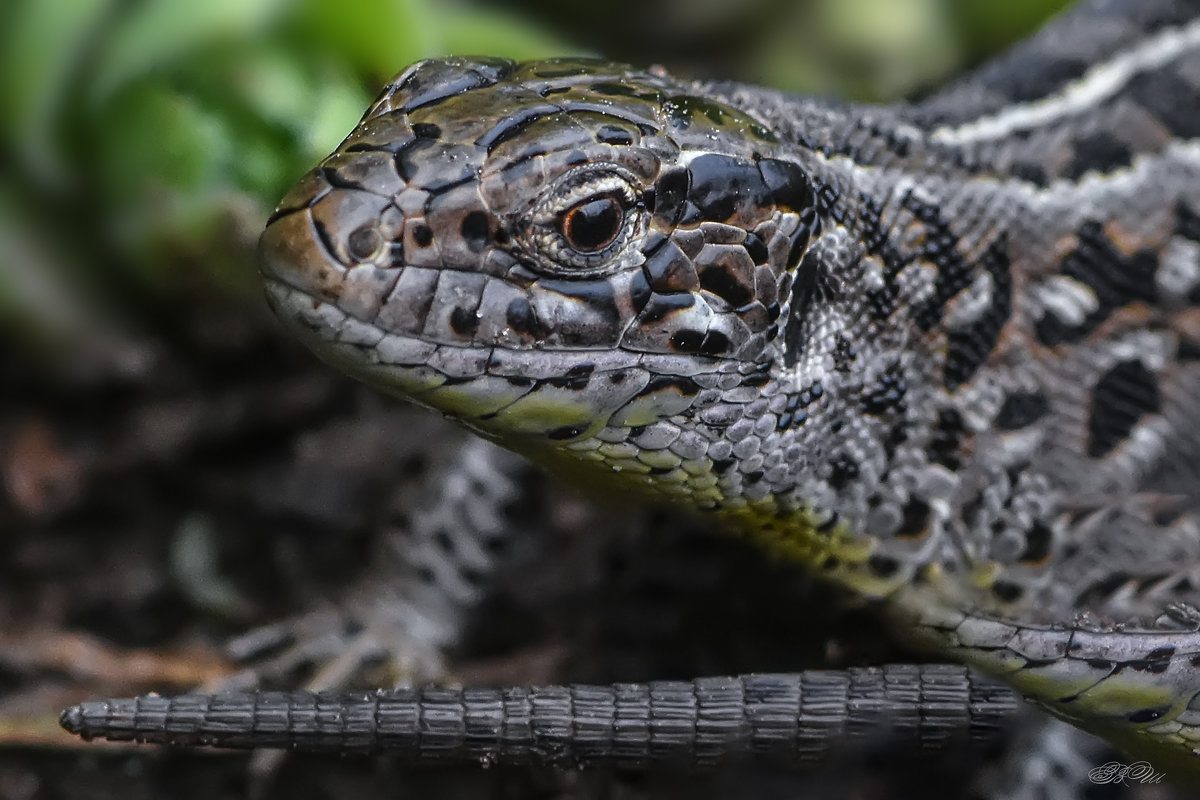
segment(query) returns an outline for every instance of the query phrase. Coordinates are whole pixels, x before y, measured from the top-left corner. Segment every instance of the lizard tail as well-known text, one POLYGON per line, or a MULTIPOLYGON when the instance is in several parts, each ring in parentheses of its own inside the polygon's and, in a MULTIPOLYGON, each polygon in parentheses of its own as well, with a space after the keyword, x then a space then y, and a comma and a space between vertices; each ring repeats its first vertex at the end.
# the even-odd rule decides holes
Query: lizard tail
POLYGON ((413 761, 470 762, 569 766, 612 765, 635 769, 665 763, 687 766, 709 766, 740 756, 796 765, 816 762, 872 744, 915 743, 918 751, 938 751, 963 744, 996 742, 1022 704, 1011 689, 955 665, 893 665, 877 668, 757 675, 600 686, 577 685, 495 689, 420 688, 359 692, 250 692, 157 696, 84 702, 62 712, 62 727, 84 738, 247 749, 261 747, 344 753, 388 752, 413 761))

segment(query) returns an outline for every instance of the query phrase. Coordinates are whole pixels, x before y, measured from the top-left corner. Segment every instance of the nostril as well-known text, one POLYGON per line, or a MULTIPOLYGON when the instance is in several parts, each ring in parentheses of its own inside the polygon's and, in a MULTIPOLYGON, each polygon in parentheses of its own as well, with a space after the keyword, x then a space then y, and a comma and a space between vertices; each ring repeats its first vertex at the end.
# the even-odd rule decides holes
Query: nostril
POLYGON ((374 224, 368 224, 359 227, 350 233, 347 240, 347 249, 352 258, 359 262, 368 262, 378 260, 387 242, 374 224))

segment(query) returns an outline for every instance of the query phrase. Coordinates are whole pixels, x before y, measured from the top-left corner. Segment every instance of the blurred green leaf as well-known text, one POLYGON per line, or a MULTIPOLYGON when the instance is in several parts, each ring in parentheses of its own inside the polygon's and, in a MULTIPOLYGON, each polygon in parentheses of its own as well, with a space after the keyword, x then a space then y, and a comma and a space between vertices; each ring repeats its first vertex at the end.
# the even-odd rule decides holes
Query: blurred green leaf
MULTIPOLYGON (((290 156, 302 162, 314 161, 328 152, 345 136, 366 107, 371 97, 359 78, 333 53, 322 53, 319 67, 310 60, 301 60, 285 41, 273 41, 249 51, 241 52, 238 64, 233 69, 221 71, 232 73, 224 85, 233 91, 246 117, 252 117, 262 124, 274 126, 294 138, 301 148, 290 156)), ((255 185, 267 185, 271 181, 255 179, 255 185)), ((284 169, 295 169, 295 165, 279 165, 284 169)), ((257 168, 250 168, 252 173, 261 174, 257 168)))
POLYGON ((329 51, 338 53, 345 62, 364 74, 384 78, 391 75, 410 62, 426 56, 440 49, 438 14, 437 6, 423 0, 345 0, 335 3, 318 0, 304 0, 298 9, 299 30, 304 34, 308 47, 316 43, 329 51))
POLYGON ((548 30, 512 14, 485 8, 446 6, 440 18, 443 29, 443 41, 445 53, 461 55, 487 55, 522 60, 584 54, 583 49, 568 44, 548 30))
POLYGON ((166 64, 174 63, 215 42, 234 39, 249 41, 289 4, 286 0, 154 0, 133 5, 105 41, 97 60, 89 97, 93 103, 101 103, 127 82, 166 64))
POLYGON ((4 15, 5 23, 0 29, 0 142, 8 141, 21 153, 28 171, 37 173, 47 180, 58 180, 65 167, 53 145, 57 133, 54 129, 56 115, 71 94, 69 84, 88 40, 95 35, 117 0, 23 0, 4 15))
POLYGON ((1063 10, 1073 4, 1076 0, 1008 0, 1002 3, 989 0, 942 0, 947 15, 954 23, 956 36, 961 40, 965 49, 975 54, 989 54, 999 50, 1034 30, 1048 17, 1063 10))

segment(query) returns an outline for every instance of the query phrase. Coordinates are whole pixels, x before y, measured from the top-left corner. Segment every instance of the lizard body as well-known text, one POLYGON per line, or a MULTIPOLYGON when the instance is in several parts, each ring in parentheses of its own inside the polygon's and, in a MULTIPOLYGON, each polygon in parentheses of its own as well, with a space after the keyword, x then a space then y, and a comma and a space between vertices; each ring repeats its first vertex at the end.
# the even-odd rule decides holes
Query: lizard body
POLYGON ((418 63, 396 77, 343 144, 283 200, 262 237, 263 271, 273 309, 325 359, 380 388, 436 410, 545 466, 710 513, 771 551, 879 605, 910 638, 998 676, 1055 714, 1129 749, 1192 772, 1200 762, 1200 637, 1194 620, 1200 585, 1200 535, 1194 518, 1200 369, 1200 6, 1191 0, 1086 2, 1008 56, 924 103, 885 108, 827 103, 738 84, 690 82, 600 61, 451 59, 418 63))

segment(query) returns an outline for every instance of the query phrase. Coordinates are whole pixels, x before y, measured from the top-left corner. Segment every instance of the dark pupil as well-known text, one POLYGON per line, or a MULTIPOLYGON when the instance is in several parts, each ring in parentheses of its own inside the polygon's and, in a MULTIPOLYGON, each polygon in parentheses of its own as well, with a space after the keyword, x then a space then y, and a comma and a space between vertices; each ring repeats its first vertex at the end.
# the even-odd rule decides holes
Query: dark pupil
POLYGON ((619 233, 622 221, 621 205, 613 197, 603 197, 576 205, 567 211, 563 219, 562 233, 570 246, 580 251, 599 251, 613 242, 619 233))

